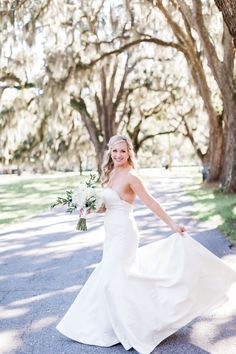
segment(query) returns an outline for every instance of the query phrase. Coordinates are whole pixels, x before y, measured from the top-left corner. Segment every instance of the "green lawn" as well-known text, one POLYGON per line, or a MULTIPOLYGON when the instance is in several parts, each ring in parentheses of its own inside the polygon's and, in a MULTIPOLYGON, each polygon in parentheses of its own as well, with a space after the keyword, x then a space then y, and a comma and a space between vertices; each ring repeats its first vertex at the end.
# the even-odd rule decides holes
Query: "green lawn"
POLYGON ((75 188, 82 179, 81 175, 69 175, 65 177, 65 173, 64 175, 48 176, 44 177, 40 176, 29 177, 19 176, 1 176, 0 181, 0 226, 1 226, 13 223, 21 219, 38 213, 44 211, 50 210, 50 205, 55 201, 57 196, 63 195, 65 190, 75 188))
POLYGON ((199 219, 213 222, 214 225, 219 228, 226 237, 236 246, 236 194, 232 195, 226 195, 217 189, 203 186, 198 182, 188 191, 188 195, 192 196, 193 204, 193 216, 199 219))

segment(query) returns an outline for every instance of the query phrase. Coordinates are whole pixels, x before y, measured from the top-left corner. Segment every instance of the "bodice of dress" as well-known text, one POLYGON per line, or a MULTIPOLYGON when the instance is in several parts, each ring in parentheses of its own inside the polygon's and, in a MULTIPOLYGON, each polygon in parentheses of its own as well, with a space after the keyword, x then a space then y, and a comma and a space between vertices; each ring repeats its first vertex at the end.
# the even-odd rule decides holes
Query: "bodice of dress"
POLYGON ((129 265, 135 257, 138 245, 138 234, 136 225, 133 214, 133 205, 121 199, 118 193, 114 190, 108 187, 103 189, 103 197, 106 208, 105 218, 104 216, 105 237, 103 249, 103 262, 108 262, 113 270, 119 268, 129 265))
POLYGON ((104 202, 106 206, 107 211, 113 211, 111 210, 120 211, 124 211, 129 214, 129 213, 133 211, 133 205, 130 203, 122 199, 121 198, 118 193, 118 192, 113 189, 109 187, 107 187, 103 189, 102 194, 104 202))

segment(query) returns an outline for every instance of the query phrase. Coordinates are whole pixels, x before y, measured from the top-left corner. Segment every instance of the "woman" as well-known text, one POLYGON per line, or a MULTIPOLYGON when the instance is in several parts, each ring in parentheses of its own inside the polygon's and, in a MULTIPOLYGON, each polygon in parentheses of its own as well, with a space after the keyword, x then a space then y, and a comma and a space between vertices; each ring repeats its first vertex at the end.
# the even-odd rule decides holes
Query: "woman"
POLYGON ((106 211, 104 224, 106 236, 104 243, 102 260, 94 271, 57 327, 59 331, 68 337, 82 343, 108 347, 120 342, 127 351, 132 347, 142 354, 148 354, 164 339, 204 312, 211 310, 227 300, 227 292, 231 285, 236 279, 236 273, 232 270, 217 257, 189 236, 184 234, 185 230, 184 226, 177 225, 149 193, 134 168, 134 155, 132 146, 129 140, 123 135, 116 135, 111 138, 108 145, 109 149, 104 159, 102 181, 104 186, 103 195, 106 211), (160 218, 175 232, 169 237, 138 248, 138 234, 133 215, 133 205, 136 195, 160 218))

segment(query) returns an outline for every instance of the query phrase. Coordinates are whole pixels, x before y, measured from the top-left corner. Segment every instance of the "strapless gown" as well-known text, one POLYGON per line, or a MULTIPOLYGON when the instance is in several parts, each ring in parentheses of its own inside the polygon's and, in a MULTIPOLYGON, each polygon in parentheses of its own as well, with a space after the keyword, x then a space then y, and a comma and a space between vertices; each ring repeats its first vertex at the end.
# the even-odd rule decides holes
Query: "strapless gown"
POLYGON ((178 234, 173 234, 168 237, 138 248, 138 232, 133 215, 133 206, 127 202, 122 200, 116 191, 110 188, 104 188, 103 195, 107 210, 105 214, 105 238, 102 259, 85 284, 67 312, 57 326, 58 330, 64 335, 76 341, 87 344, 107 347, 121 343, 127 351, 132 347, 141 354, 149 354, 163 340, 198 316, 211 310, 224 303, 227 299, 227 293, 230 287, 236 280, 236 273, 221 260, 189 235, 184 237, 178 234))

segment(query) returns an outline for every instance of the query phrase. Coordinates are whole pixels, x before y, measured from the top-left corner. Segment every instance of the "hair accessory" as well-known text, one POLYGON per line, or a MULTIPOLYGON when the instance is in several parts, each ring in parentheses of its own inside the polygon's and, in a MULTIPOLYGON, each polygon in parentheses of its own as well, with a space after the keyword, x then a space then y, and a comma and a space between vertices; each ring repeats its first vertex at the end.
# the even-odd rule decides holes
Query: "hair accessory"
POLYGON ((111 141, 107 144, 109 148, 112 148, 115 144, 123 142, 127 142, 127 141, 126 137, 124 137, 120 136, 119 139, 113 142, 111 141))

